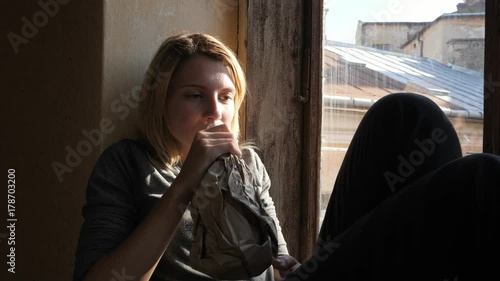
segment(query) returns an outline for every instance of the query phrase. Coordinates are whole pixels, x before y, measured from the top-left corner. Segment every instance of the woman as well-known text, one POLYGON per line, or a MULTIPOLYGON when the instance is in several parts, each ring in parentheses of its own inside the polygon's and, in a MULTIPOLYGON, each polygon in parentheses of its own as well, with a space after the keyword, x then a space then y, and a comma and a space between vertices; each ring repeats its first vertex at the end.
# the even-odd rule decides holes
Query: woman
MULTIPOLYGON (((238 112, 247 91, 244 74, 233 52, 219 40, 211 36, 202 34, 181 34, 167 39, 160 47, 150 65, 149 74, 144 79, 141 106, 141 138, 137 140, 123 140, 106 149, 97 162, 88 182, 87 201, 83 209, 84 221, 81 231, 76 257, 74 280, 182 280, 214 280, 189 266, 189 253, 192 240, 193 224, 188 206, 198 185, 209 167, 221 154, 230 153, 242 157, 255 172, 262 186, 260 195, 267 212, 275 221, 278 232, 278 254, 283 255, 288 253, 275 211, 274 204, 269 194, 270 182, 266 170, 257 154, 238 140, 239 130, 238 112)), ((274 280, 272 266, 252 280, 274 280)))

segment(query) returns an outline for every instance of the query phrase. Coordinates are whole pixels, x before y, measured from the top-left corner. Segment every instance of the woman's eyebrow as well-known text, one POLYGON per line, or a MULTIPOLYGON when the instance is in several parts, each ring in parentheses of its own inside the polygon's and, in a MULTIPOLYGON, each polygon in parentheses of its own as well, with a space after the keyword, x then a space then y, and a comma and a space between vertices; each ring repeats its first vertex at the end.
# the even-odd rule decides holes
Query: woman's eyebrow
MULTIPOLYGON (((206 90, 207 88, 207 87, 200 84, 183 84, 179 86, 181 87, 180 88, 190 87, 203 89, 206 90)), ((223 90, 235 91, 236 89, 233 87, 224 87, 220 89, 223 90)))

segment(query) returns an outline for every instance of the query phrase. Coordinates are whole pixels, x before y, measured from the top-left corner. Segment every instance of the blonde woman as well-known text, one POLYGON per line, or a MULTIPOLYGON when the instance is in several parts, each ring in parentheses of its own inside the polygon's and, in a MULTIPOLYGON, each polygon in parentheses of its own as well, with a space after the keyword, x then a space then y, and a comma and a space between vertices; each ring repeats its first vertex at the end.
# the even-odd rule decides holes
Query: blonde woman
MULTIPOLYGON (((137 140, 123 140, 106 149, 97 162, 88 182, 87 200, 83 208, 84 222, 81 231, 76 256, 74 280, 110 281, 114 280, 214 280, 189 266, 189 253, 192 240, 193 225, 188 206, 196 188, 211 164, 222 154, 231 153, 240 157, 255 171, 262 186, 260 194, 267 212, 275 221, 278 232, 278 254, 283 255, 289 254, 277 219, 273 201, 269 195, 270 182, 265 168, 257 154, 240 143, 238 112, 247 92, 244 74, 234 53, 217 38, 204 34, 181 34, 169 38, 160 46, 150 65, 148 74, 144 80, 141 105, 141 138, 137 140)), ((272 266, 252 280, 274 280, 272 266)))

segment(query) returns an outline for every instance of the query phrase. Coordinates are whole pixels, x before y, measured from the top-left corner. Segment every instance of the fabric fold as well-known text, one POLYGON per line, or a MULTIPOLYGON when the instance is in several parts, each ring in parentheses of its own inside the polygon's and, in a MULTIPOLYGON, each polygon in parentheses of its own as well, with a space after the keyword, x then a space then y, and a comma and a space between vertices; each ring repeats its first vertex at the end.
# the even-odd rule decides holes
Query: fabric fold
POLYGON ((251 171, 243 160, 231 154, 226 154, 221 156, 211 165, 201 182, 191 203, 194 226, 190 262, 192 267, 216 279, 233 280, 248 279, 259 275, 269 268, 273 259, 277 257, 278 250, 277 229, 274 221, 265 210, 258 193, 259 187, 254 184, 259 181, 254 180, 255 173, 251 171))

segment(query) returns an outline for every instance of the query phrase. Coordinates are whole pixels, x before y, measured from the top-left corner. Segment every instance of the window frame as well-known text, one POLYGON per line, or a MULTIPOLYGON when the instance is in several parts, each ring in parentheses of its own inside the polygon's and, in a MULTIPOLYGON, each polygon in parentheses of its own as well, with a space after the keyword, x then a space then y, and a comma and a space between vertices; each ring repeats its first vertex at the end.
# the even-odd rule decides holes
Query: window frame
POLYGON ((500 63, 500 22, 499 18, 500 14, 500 2, 492 0, 486 0, 485 23, 485 45, 484 82, 484 112, 483 135, 483 152, 500 155, 500 70, 498 66, 500 63))

